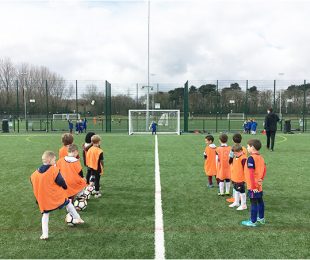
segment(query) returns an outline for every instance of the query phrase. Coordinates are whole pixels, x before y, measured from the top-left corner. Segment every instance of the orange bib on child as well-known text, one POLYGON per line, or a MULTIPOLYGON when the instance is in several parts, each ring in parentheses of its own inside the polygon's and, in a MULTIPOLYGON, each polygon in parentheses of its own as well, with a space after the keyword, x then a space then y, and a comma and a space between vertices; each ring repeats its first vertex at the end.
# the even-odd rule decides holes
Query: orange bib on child
POLYGON ((67 197, 66 192, 63 188, 56 184, 55 180, 60 170, 55 166, 51 166, 46 172, 40 173, 37 169, 31 176, 31 180, 34 194, 39 206, 40 212, 48 211, 56 209, 60 206, 66 201, 67 197))
POLYGON ((85 179, 80 176, 79 173, 81 172, 82 168, 81 164, 79 160, 73 157, 69 157, 67 156, 57 161, 57 166, 58 166, 63 177, 64 178, 67 185, 67 196, 70 197, 75 195, 85 188, 87 185, 85 179))

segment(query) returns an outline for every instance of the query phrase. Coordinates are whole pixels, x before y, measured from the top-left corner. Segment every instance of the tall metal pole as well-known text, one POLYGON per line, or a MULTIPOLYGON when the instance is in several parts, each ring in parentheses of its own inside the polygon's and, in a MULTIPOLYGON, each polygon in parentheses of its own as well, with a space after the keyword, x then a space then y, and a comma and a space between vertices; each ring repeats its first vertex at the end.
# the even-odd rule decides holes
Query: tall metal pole
POLYGON ((27 72, 23 72, 19 74, 22 75, 23 85, 23 93, 24 109, 24 113, 25 123, 27 119, 27 109, 26 94, 26 90, 27 88, 26 83, 26 79, 24 78, 27 74, 27 72))
POLYGON ((148 37, 147 42, 148 46, 147 55, 147 98, 146 111, 147 109, 146 118, 146 131, 148 131, 149 123, 149 96, 150 78, 150 72, 149 74, 150 68, 150 0, 148 0, 148 37))
POLYGON ((48 82, 49 81, 45 80, 46 94, 46 132, 49 132, 49 113, 48 109, 49 111, 48 100, 48 93, 49 95, 48 88, 48 82))
POLYGON ((305 128, 305 122, 306 124, 305 120, 306 106, 306 80, 304 80, 304 91, 303 95, 304 93, 303 108, 303 119, 302 117, 303 126, 302 130, 304 133, 306 129, 305 128))
POLYGON ((23 91, 24 106, 24 113, 25 123, 27 120, 27 112, 26 97, 26 90, 25 81, 27 80, 24 80, 23 91))
POLYGON ((20 81, 16 80, 16 91, 17 97, 16 95, 17 101, 16 111, 17 123, 17 130, 19 134, 19 120, 20 122, 19 115, 19 88, 18 84, 19 82, 20 81))
POLYGON ((76 119, 78 120, 79 119, 78 116, 78 112, 79 114, 78 109, 78 87, 77 83, 78 85, 77 81, 77 79, 75 83, 77 84, 75 84, 76 90, 75 88, 76 96, 76 105, 75 103, 76 107, 76 119))
POLYGON ((27 81, 25 78, 24 87, 24 105, 25 115, 25 119, 26 131, 28 131, 28 127, 27 116, 27 92, 26 93, 27 89, 27 81))
POLYGON ((273 108, 275 112, 276 108, 276 80, 274 80, 274 91, 273 95, 274 93, 273 102, 273 108))
POLYGON ((244 108, 245 116, 246 120, 247 120, 248 108, 248 80, 246 80, 246 86, 245 101, 245 110, 244 108))

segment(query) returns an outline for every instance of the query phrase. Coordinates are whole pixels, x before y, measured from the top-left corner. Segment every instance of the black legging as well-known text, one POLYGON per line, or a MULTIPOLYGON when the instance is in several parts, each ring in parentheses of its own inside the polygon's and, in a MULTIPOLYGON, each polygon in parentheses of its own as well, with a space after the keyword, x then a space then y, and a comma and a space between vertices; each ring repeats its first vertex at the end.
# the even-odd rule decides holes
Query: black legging
POLYGON ((275 137, 276 131, 266 131, 267 141, 267 148, 273 150, 274 148, 275 137), (271 147, 270 144, 270 139, 271 141, 271 147))
POLYGON ((95 191, 98 192, 99 192, 100 186, 100 172, 97 170, 93 170, 92 169, 91 174, 95 176, 95 191))
POLYGON ((90 180, 91 174, 91 170, 88 166, 87 168, 86 181, 88 185, 90 180))

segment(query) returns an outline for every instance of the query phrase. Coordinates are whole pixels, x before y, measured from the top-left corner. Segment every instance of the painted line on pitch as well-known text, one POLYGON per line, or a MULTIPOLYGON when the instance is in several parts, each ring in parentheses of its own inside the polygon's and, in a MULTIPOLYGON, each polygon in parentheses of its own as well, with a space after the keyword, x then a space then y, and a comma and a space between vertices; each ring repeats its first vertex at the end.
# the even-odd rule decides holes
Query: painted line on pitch
POLYGON ((280 135, 278 136, 284 139, 278 142, 276 142, 277 144, 282 143, 288 140, 285 136, 280 135))
POLYGON ((164 230, 163 216, 162 205, 161 192, 160 171, 159 163, 158 144, 158 139, 156 134, 155 136, 155 259, 165 259, 164 230))

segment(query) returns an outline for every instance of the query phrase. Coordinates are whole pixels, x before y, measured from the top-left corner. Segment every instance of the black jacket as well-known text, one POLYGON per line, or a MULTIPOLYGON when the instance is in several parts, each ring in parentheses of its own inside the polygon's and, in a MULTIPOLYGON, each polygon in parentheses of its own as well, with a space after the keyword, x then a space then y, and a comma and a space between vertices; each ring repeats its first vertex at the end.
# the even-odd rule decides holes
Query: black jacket
POLYGON ((277 122, 279 121, 279 117, 275 114, 273 113, 269 113, 265 118, 265 123, 264 127, 266 131, 276 131, 277 129, 277 122))

